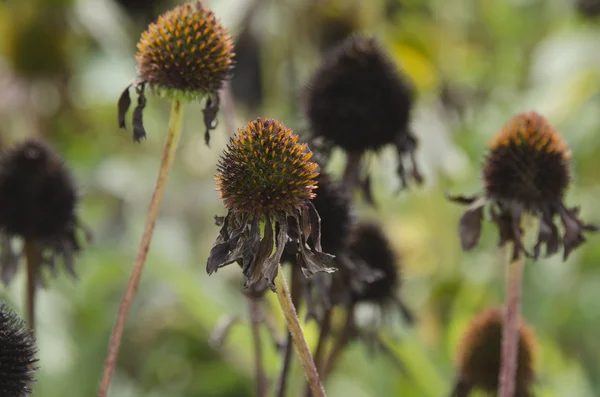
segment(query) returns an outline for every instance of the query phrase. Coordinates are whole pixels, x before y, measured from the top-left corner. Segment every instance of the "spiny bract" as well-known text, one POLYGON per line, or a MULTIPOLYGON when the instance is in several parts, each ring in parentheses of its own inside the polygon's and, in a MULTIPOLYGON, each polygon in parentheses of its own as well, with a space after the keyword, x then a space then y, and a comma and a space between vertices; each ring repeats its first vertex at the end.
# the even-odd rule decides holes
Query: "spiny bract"
POLYGON ((312 154, 306 144, 299 144, 297 135, 276 120, 259 118, 249 123, 245 129, 238 130, 237 136, 233 138, 222 155, 217 166, 219 174, 216 178, 220 195, 228 209, 241 213, 272 215, 279 212, 291 213, 300 208, 315 195, 317 171, 318 165, 310 161, 312 154))
POLYGON ((161 15, 155 23, 150 24, 147 30, 143 33, 137 46, 138 50, 136 57, 138 64, 137 68, 140 79, 170 96, 182 96, 179 94, 198 95, 216 92, 228 76, 233 65, 233 42, 231 37, 212 12, 198 0, 175 8, 161 15))

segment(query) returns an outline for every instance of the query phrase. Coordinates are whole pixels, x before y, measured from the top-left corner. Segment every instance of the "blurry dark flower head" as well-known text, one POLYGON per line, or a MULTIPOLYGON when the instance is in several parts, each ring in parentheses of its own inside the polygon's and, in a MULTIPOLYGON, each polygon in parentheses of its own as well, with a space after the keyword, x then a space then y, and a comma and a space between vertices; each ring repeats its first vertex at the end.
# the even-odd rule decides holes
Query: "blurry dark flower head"
POLYGON ((41 140, 35 139, 28 139, 8 150, 0 156, 0 265, 2 269, 2 277, 5 282, 9 282, 16 270, 20 256, 13 251, 11 240, 15 237, 33 243, 43 252, 44 263, 53 269, 57 255, 62 258, 68 271, 74 276, 74 255, 81 249, 76 234, 80 224, 75 213, 77 198, 75 187, 69 172, 59 155, 41 140))
POLYGON ((207 97, 204 113, 207 144, 209 139, 209 130, 216 127, 215 120, 218 109, 218 91, 224 82, 230 75, 233 66, 234 46, 231 36, 212 12, 199 0, 177 7, 161 15, 155 23, 150 24, 147 30, 143 33, 137 46, 138 51, 136 56, 138 78, 128 86, 119 99, 119 126, 125 129, 125 115, 131 103, 129 88, 134 86, 138 95, 138 103, 133 115, 133 135, 135 141, 139 141, 146 136, 142 121, 142 111, 146 104, 145 91, 146 84, 161 96, 184 101, 192 101, 207 97))
POLYGON ((476 246, 479 241, 484 208, 488 205, 492 219, 498 226, 500 233, 500 246, 509 241, 515 242, 514 258, 522 251, 537 258, 543 244, 548 255, 556 253, 562 244, 565 260, 571 251, 585 241, 583 232, 598 230, 595 226, 584 223, 578 216, 579 208, 566 208, 562 200, 570 182, 569 167, 570 152, 567 145, 544 117, 534 112, 519 114, 509 121, 490 143, 490 150, 483 167, 483 176, 485 191, 484 195, 471 197, 449 197, 454 201, 470 205, 460 221, 459 231, 463 249, 469 250, 476 246), (537 241, 531 255, 526 251, 522 242, 522 217, 525 212, 539 218, 540 223, 537 241), (554 221, 556 215, 560 216, 565 232, 561 237, 554 221))
POLYGON ((600 16, 600 0, 575 0, 575 6, 577 11, 581 15, 588 18, 594 19, 600 16))
POLYGON ((277 274, 279 264, 290 235, 299 235, 299 264, 307 278, 320 271, 334 271, 326 266, 334 256, 321 251, 321 220, 312 202, 315 195, 317 171, 318 165, 310 161, 312 155, 306 144, 298 144, 298 136, 276 120, 259 118, 249 123, 245 129, 240 129, 221 156, 217 165, 218 173, 216 179, 220 195, 228 210, 228 214, 220 221, 222 228, 208 258, 207 271, 210 275, 220 268, 236 261, 241 266, 248 288, 264 278, 271 289, 275 288, 273 281, 277 274), (292 217, 294 221, 290 226, 287 217, 292 217))
MULTIPOLYGON (((472 389, 477 389, 490 393, 498 393, 498 376, 500 369, 502 337, 503 311, 496 308, 482 311, 473 319, 464 335, 460 344, 457 356, 457 365, 459 369, 459 379, 455 387, 452 397, 467 397, 472 389)), ((530 388, 535 380, 534 367, 534 362, 536 345, 534 333, 527 323, 521 318, 520 325, 515 397, 531 397, 530 388)))
POLYGON ((263 63, 261 56, 263 45, 259 36, 249 25, 237 36, 236 41, 235 72, 231 78, 231 89, 236 102, 244 105, 250 110, 254 112, 260 109, 264 100, 263 63))
POLYGON ((28 385, 34 381, 33 373, 38 369, 32 366, 39 360, 35 357, 37 350, 32 332, 28 329, 26 325, 13 311, 4 304, 0 304, 0 395, 7 397, 23 397, 29 395, 31 391, 28 385))
POLYGON ((407 322, 412 323, 415 318, 397 294, 402 282, 399 259, 381 227, 372 223, 361 223, 357 229, 351 241, 350 248, 353 254, 367 266, 376 276, 371 281, 362 283, 359 288, 354 288, 352 296, 355 303, 366 302, 375 304, 384 309, 394 306, 398 308, 407 322))
POLYGON ((403 160, 408 156, 412 165, 410 176, 418 182, 422 179, 417 169, 414 154, 418 142, 409 129, 409 124, 414 95, 412 87, 388 56, 375 38, 353 35, 329 53, 324 62, 313 76, 308 88, 306 102, 306 112, 312 133, 317 136, 322 136, 349 153, 361 154, 369 150, 377 150, 387 145, 394 145, 399 153, 400 161, 398 172, 404 186, 406 183, 406 171, 403 160))

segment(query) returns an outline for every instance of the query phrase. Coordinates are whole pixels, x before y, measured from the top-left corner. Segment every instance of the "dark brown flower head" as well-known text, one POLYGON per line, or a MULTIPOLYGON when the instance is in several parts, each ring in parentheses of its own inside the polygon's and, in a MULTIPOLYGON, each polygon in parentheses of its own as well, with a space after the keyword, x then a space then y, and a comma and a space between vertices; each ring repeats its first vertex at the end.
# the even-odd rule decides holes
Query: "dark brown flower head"
MULTIPOLYGON (((460 376, 452 397, 467 397, 472 389, 478 389, 490 393, 497 393, 498 387, 498 376, 500 369, 502 335, 503 313, 501 309, 488 309, 478 314, 472 321, 463 337, 458 351, 457 360, 460 376)), ((534 361, 536 345, 534 333, 522 318, 520 322, 517 372, 515 397, 529 397, 531 387, 535 379, 534 368, 534 361)))
POLYGON ((30 395, 31 391, 28 385, 34 381, 33 374, 37 369, 32 366, 39 360, 35 357, 37 350, 34 337, 25 324, 13 311, 4 304, 0 304, 0 395, 7 397, 22 397, 30 395))
POLYGON ((451 199, 471 206, 460 220, 460 235, 463 249, 470 250, 477 244, 479 240, 484 207, 489 204, 492 219, 497 223, 500 231, 500 246, 509 241, 515 242, 514 257, 521 251, 527 252, 522 245, 521 217, 526 212, 540 218, 538 238, 532 256, 538 258, 541 246, 545 244, 547 254, 551 255, 559 250, 560 245, 564 245, 564 258, 566 259, 572 250, 585 241, 583 231, 597 231, 595 226, 584 224, 578 217, 578 208, 567 209, 563 203, 563 197, 569 185, 569 161, 570 153, 567 145, 544 117, 534 112, 519 114, 507 123, 490 144, 490 152, 487 157, 483 169, 485 192, 484 197, 456 197, 451 199), (560 217, 565 230, 561 240, 554 218, 556 214, 560 217))
POLYGON ((364 283, 360 288, 353 291, 353 299, 355 303, 364 302, 375 303, 384 309, 393 303, 397 306, 408 322, 413 322, 413 316, 398 296, 398 290, 401 285, 400 263, 397 256, 383 231, 378 225, 370 223, 362 223, 357 229, 351 241, 350 246, 352 253, 370 269, 380 275, 369 282, 364 283))
POLYGON ((246 286, 250 286, 265 278, 270 287, 274 289, 273 282, 286 244, 291 235, 299 236, 300 265, 307 277, 318 271, 332 271, 324 266, 334 257, 321 251, 321 220, 311 201, 315 194, 318 165, 310 161, 312 155, 306 144, 299 144, 297 135, 276 120, 260 118, 249 123, 245 129, 240 129, 220 158, 217 167, 219 173, 216 178, 221 197, 228 209, 228 215, 217 223, 223 227, 208 258, 207 270, 209 274, 230 263, 237 262, 241 265, 246 279, 246 286), (289 224, 288 217, 293 218, 295 222, 289 224), (261 223, 264 223, 264 233, 261 233, 261 223))
POLYGON ((321 136, 349 153, 360 154, 370 150, 377 150, 387 145, 395 145, 399 155, 399 165, 398 172, 405 186, 407 171, 404 164, 408 156, 412 167, 409 175, 419 183, 423 180, 417 169, 414 154, 418 142, 409 129, 410 114, 413 102, 413 89, 406 79, 399 73, 396 66, 374 38, 356 35, 349 38, 331 52, 312 78, 307 92, 306 111, 312 133, 317 136, 321 136))
MULTIPOLYGON (((231 37, 211 10, 205 7, 201 1, 197 0, 187 4, 179 6, 161 15, 155 23, 150 24, 147 30, 143 33, 137 46, 138 51, 136 56, 138 77, 133 84, 139 96, 138 105, 133 115, 134 139, 138 141, 145 137, 141 116, 145 103, 144 89, 147 84, 159 94, 174 99, 188 101, 197 100, 207 96, 207 103, 204 113, 207 130, 212 129, 218 107, 218 97, 217 92, 230 74, 233 66, 234 46, 231 37)), ((125 127, 124 117, 130 102, 128 86, 119 102, 119 125, 125 127)))
POLYGON ((579 14, 586 18, 595 19, 600 16, 600 0, 575 0, 575 7, 579 14))
POLYGON ((79 225, 75 211, 77 197, 74 185, 69 172, 62 160, 52 149, 41 140, 29 139, 8 150, 0 156, 0 241, 2 276, 6 283, 12 278, 18 263, 18 255, 14 253, 10 241, 14 237, 33 242, 46 252, 45 259, 47 264, 54 268, 54 260, 56 256, 62 256, 69 272, 74 274, 73 263, 73 256, 80 248, 75 233, 79 225))

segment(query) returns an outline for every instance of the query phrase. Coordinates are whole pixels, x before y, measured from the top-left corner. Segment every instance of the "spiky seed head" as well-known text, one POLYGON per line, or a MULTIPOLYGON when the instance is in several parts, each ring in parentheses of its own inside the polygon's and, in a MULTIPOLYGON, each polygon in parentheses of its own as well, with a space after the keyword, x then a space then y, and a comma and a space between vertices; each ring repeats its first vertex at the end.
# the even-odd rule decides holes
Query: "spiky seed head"
POLYGON ((399 135, 406 134, 413 100, 412 88, 399 73, 397 68, 374 38, 359 36, 352 36, 331 52, 322 65, 315 73, 309 85, 306 101, 306 111, 313 134, 324 137, 349 152, 360 152, 370 149, 378 149, 385 145, 396 142, 399 135))
POLYGON ((10 235, 20 236, 27 239, 49 240, 63 233, 74 221, 74 210, 77 199, 73 181, 61 158, 46 144, 42 141, 37 139, 28 139, 5 152, 0 158, 0 229, 10 235))
MULTIPOLYGON (((498 308, 483 310, 473 319, 463 337, 458 351, 457 362, 459 367, 461 379, 472 387, 493 393, 498 391, 498 376, 500 368, 502 335, 503 311, 498 308)), ((519 333, 518 359, 516 381, 515 397, 525 397, 529 395, 529 389, 534 379, 534 360, 536 344, 534 334, 531 328, 521 318, 519 333)))
POLYGON ((366 263, 370 268, 381 272, 382 276, 378 278, 374 281, 366 284, 361 292, 356 291, 353 298, 357 301, 363 301, 384 304, 394 299, 397 289, 401 282, 397 256, 383 231, 378 225, 370 223, 362 223, 357 228, 350 243, 351 251, 366 263))
POLYGON ((171 97, 184 98, 193 98, 217 91, 228 76, 233 65, 234 45, 231 37, 226 29, 209 9, 205 7, 201 1, 197 0, 177 7, 161 15, 155 23, 150 24, 147 30, 143 33, 137 46, 137 68, 139 79, 171 97))
POLYGON ((490 151, 485 164, 483 174, 487 195, 495 199, 517 201, 524 204, 528 209, 537 209, 544 203, 560 201, 569 183, 569 170, 568 163, 570 152, 567 145, 544 117, 535 112, 528 112, 516 116, 508 122, 490 143, 490 151))
POLYGON ((37 350, 34 337, 22 320, 11 310, 4 304, 0 304, 0 395, 8 397, 20 397, 28 395, 31 391, 27 385, 33 381, 33 374, 36 369, 32 366, 38 361, 35 357, 37 350))
POLYGON ((239 129, 222 154, 217 165, 218 173, 216 178, 218 188, 227 208, 237 213, 250 213, 262 215, 271 215, 283 212, 290 214, 302 207, 315 196, 317 171, 318 165, 310 161, 312 154, 306 144, 298 144, 298 136, 277 120, 260 118, 248 123, 245 129, 239 129))

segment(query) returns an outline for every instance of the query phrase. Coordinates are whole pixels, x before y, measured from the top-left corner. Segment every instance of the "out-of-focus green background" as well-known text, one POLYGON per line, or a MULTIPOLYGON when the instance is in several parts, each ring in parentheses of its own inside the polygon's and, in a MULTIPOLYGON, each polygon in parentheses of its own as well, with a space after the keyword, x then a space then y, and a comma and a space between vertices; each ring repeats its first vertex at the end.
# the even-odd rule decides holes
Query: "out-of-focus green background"
MULTIPOLYGON (((471 253, 461 253, 456 227, 463 208, 447 202, 444 192, 471 193, 480 189, 480 166, 488 141, 510 117, 521 111, 535 110, 548 117, 573 150, 572 185, 566 199, 568 205, 581 204, 583 218, 599 224, 600 164, 600 35, 599 0, 206 0, 238 40, 238 67, 234 82, 235 120, 222 118, 209 147, 204 146, 201 104, 191 104, 185 108, 184 134, 140 288, 128 324, 111 395, 120 397, 157 396, 243 397, 253 395, 253 361, 250 329, 244 323, 235 327, 221 349, 209 345, 210 333, 226 314, 248 319, 240 271, 233 265, 208 278, 205 271, 206 256, 218 231, 212 218, 225 212, 214 188, 215 163, 227 140, 227 129, 262 115, 278 119, 301 133, 308 125, 302 114, 302 92, 326 48, 352 30, 377 35, 403 70, 411 77, 419 94, 411 122, 419 141, 418 160, 427 178, 426 186, 396 194, 395 154, 386 150, 373 165, 375 195, 379 205, 376 211, 359 202, 359 216, 382 222, 401 257, 405 282, 401 293, 419 320, 412 329, 399 322, 382 333, 405 366, 400 370, 392 360, 357 343, 350 346, 326 387, 330 396, 367 397, 407 396, 440 397, 448 394, 454 381, 456 344, 469 319, 484 307, 503 302, 503 252, 496 247, 497 231, 487 224, 480 246, 471 253)), ((40 397, 95 396, 113 321, 131 268, 160 159, 170 104, 150 95, 144 118, 149 138, 140 145, 132 143, 130 132, 117 129, 116 102, 123 88, 135 77, 135 44, 146 23, 178 1, 128 1, 132 13, 114 0, 9 0, 0 3, 0 143, 3 148, 30 135, 44 136, 61 152, 74 173, 81 196, 79 212, 96 236, 77 261, 78 282, 59 272, 39 295, 38 330, 40 367, 34 395, 40 397)), ((600 397, 600 236, 593 236, 564 263, 557 257, 526 264, 523 313, 538 333, 536 397, 600 397)), ((0 291, 0 296, 23 314, 24 271, 0 291)), ((265 367, 272 380, 278 369, 278 355, 264 332, 265 367)), ((303 389, 299 366, 295 363, 290 396, 303 389)), ((276 305, 270 296, 263 307, 283 327, 276 305)), ((344 164, 342 153, 336 153, 330 171, 338 176, 344 164)), ((317 329, 312 324, 305 327, 310 344, 316 341, 317 329)))

